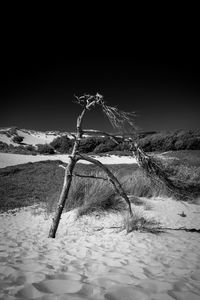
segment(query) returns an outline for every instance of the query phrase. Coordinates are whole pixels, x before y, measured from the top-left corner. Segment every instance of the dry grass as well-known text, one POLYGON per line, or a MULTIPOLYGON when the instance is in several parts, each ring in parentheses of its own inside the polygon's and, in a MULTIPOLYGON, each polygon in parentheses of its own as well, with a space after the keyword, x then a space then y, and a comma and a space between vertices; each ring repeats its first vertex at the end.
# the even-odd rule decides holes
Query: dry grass
MULTIPOLYGON (((132 174, 124 174, 124 175, 120 177, 120 181, 124 189, 128 195, 132 195, 136 197, 146 197, 148 198, 162 196, 167 196, 169 195, 169 191, 167 189, 164 184, 159 181, 154 181, 153 183, 150 178, 146 176, 145 172, 138 168, 139 169, 135 170, 132 174)), ((119 178, 119 174, 117 177, 119 178)))
MULTIPOLYGON (((105 181, 101 179, 97 179, 73 177, 72 183, 66 205, 66 211, 70 210, 74 208, 78 208, 78 215, 81 216, 85 214, 89 214, 93 212, 97 212, 112 211, 116 211, 127 208, 123 200, 121 200, 114 190, 110 182, 109 181, 105 181)), ((101 177, 105 177, 104 173, 96 171, 95 173, 89 174, 91 175, 101 177)))
POLYGON ((145 198, 141 198, 133 196, 129 196, 129 199, 131 202, 132 203, 136 206, 142 206, 144 210, 148 210, 146 211, 152 210, 152 204, 148 203, 148 200, 145 198))
POLYGON ((126 229, 127 231, 127 233, 129 233, 133 231, 148 232, 154 233, 156 234, 161 232, 162 230, 160 226, 160 223, 156 221, 152 218, 148 218, 145 216, 140 212, 136 212, 131 219, 129 216, 124 217, 124 224, 122 228, 123 230, 126 229))

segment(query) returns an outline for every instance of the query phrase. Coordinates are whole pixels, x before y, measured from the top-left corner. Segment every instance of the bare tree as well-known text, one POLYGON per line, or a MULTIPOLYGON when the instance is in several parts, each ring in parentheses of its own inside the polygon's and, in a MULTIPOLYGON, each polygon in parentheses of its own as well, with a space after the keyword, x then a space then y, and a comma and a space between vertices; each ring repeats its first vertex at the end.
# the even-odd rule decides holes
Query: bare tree
POLYGON ((118 143, 115 137, 108 134, 100 131, 90 130, 83 130, 82 127, 83 118, 86 112, 91 109, 98 105, 102 107, 103 111, 107 116, 114 127, 121 127, 125 121, 133 127, 133 124, 131 119, 132 115, 131 113, 127 113, 120 111, 115 107, 107 106, 103 100, 103 96, 97 93, 95 96, 85 94, 85 95, 79 97, 75 95, 75 102, 83 107, 81 114, 78 116, 76 125, 77 131, 75 137, 75 142, 73 148, 72 153, 69 158, 70 159, 69 163, 65 169, 64 181, 61 193, 59 199, 58 204, 49 233, 49 237, 55 238, 56 232, 58 227, 62 212, 64 208, 69 192, 71 184, 73 173, 76 163, 80 160, 85 160, 90 162, 96 165, 102 169, 106 173, 108 178, 112 184, 116 192, 125 200, 128 205, 129 212, 131 217, 133 217, 133 213, 131 208, 131 204, 129 199, 118 180, 108 168, 97 160, 86 155, 80 154, 78 150, 79 145, 84 133, 93 132, 103 134, 108 136, 112 139, 117 143, 118 143))
MULTIPOLYGON (((138 165, 141 167, 152 180, 160 181, 164 183, 173 194, 177 195, 181 195, 180 188, 175 185, 172 180, 170 180, 159 161, 153 157, 146 154, 138 145, 138 138, 137 129, 134 122, 135 114, 134 112, 125 112, 116 108, 118 107, 109 106, 104 102, 103 96, 98 93, 95 95, 91 95, 85 94, 79 97, 75 95, 75 102, 81 106, 82 106, 82 113, 78 116, 76 125, 77 133, 73 136, 75 140, 72 152, 69 158, 69 163, 65 169, 64 181, 58 204, 49 233, 49 237, 54 238, 59 224, 60 218, 68 196, 71 184, 73 173, 76 163, 80 160, 88 161, 100 167, 107 175, 115 190, 126 202, 128 206, 128 210, 131 218, 133 218, 133 214, 130 201, 117 178, 112 173, 108 168, 97 160, 86 155, 79 153, 78 149, 84 134, 94 134, 107 136, 117 144, 119 143, 117 138, 113 135, 94 129, 82 129, 83 118, 86 112, 94 108, 98 105, 100 106, 113 127, 116 128, 122 132, 130 131, 129 138, 121 138, 124 142, 128 144, 129 148, 136 160, 138 165)), ((74 174, 77 176, 83 177, 82 175, 74 174)), ((97 179, 104 179, 102 178, 94 177, 97 179)))

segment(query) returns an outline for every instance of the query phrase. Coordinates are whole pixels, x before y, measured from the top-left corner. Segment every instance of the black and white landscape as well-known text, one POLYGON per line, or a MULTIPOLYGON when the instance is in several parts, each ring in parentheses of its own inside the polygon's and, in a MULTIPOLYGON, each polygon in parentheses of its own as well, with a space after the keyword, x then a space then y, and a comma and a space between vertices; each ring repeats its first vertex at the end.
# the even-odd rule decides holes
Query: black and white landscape
POLYGON ((143 43, 135 43, 134 50, 114 47, 113 51, 105 53, 106 45, 97 40, 92 44, 92 52, 83 50, 91 49, 91 44, 87 41, 77 47, 78 51, 62 51, 58 46, 45 48, 25 38, 13 52, 10 42, 4 44, 1 68, 2 79, 0 92, 1 102, 0 141, 0 299, 6 300, 23 299, 117 300, 129 299, 152 300, 178 300, 199 299, 200 295, 200 153, 200 120, 199 116, 200 102, 200 61, 194 45, 185 43, 183 47, 178 47, 175 38, 173 43, 159 38, 155 41, 143 39, 143 43), (55 239, 48 237, 53 218, 61 206, 57 204, 68 174, 72 180, 55 239), (85 155, 102 163, 118 180, 128 199, 113 189, 113 179, 92 163, 79 159, 72 175, 67 168, 77 155, 85 155), (91 100, 90 95, 104 96, 101 106, 89 107, 80 128, 80 113, 86 107, 84 102, 91 100), (128 117, 132 111, 135 119, 130 128, 113 128, 128 117), (83 133, 81 129, 103 131, 99 135, 83 133), (127 204, 129 200, 133 214, 132 219, 128 213, 127 204))

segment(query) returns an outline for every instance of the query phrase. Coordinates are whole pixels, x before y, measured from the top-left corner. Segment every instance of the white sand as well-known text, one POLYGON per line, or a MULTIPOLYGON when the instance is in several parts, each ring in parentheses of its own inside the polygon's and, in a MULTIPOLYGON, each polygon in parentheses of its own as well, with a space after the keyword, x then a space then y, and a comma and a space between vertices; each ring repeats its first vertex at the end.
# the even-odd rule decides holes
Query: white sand
MULTIPOLYGON (((16 165, 30 162, 34 162, 48 160, 60 160, 66 163, 70 162, 69 161, 69 155, 65 154, 65 155, 26 155, 18 154, 4 153, 0 153, 0 168, 4 168, 4 167, 16 165)), ((109 156, 103 156, 105 157, 97 156, 92 156, 97 159, 104 164, 129 164, 136 163, 136 161, 134 157, 129 157, 125 156, 120 157, 113 155, 109 156)), ((85 161, 81 160, 80 159, 79 163, 84 163, 88 164, 90 163, 85 161)))
MULTIPOLYGON (((123 215, 109 214, 102 217, 97 216, 86 217, 76 220, 76 211, 63 214, 57 234, 56 239, 47 239, 48 233, 51 223, 51 217, 45 214, 41 208, 32 207, 16 211, 11 214, 5 213, 0 215, 0 291, 0 299, 36 299, 47 300, 58 299, 62 300, 67 299, 75 300, 86 299, 142 300, 151 299, 165 300, 176 299, 200 299, 200 244, 199 233, 190 233, 182 231, 167 231, 158 235, 149 233, 133 232, 127 235, 125 231, 120 231, 120 226, 123 221, 123 215)), ((194 205, 185 205, 168 199, 164 201, 160 199, 152 200, 142 199, 147 202, 153 209, 143 211, 146 215, 154 216, 156 220, 163 220, 162 225, 169 227, 183 226, 189 228, 200 228, 200 206, 194 205), (183 209, 187 217, 178 215, 183 209)), ((141 206, 134 209, 141 211, 141 206)))
POLYGON ((52 142, 57 136, 57 135, 50 134, 43 132, 31 132, 23 130, 17 130, 18 135, 23 137, 24 138, 23 143, 30 144, 28 145, 33 145, 33 146, 37 144, 48 144, 52 142))
POLYGON ((9 145, 11 144, 15 146, 18 146, 18 144, 13 142, 11 138, 6 136, 5 134, 0 133, 0 141, 9 145))

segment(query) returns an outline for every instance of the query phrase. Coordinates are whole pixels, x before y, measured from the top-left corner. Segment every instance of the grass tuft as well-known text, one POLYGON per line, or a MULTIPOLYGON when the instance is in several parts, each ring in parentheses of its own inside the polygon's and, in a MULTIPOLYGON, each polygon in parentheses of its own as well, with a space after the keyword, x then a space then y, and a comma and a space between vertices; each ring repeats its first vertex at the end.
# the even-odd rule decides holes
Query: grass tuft
POLYGON ((162 230, 160 226, 160 223, 153 219, 152 218, 150 219, 146 217, 140 212, 135 212, 137 213, 134 213, 133 217, 127 216, 124 218, 124 222, 123 229, 127 229, 127 233, 129 233, 133 231, 147 232, 154 233, 156 234, 161 232, 162 230))
POLYGON ((158 181, 154 182, 148 177, 147 176, 143 170, 138 168, 138 169, 133 172, 130 174, 124 174, 126 175, 120 177, 120 183, 121 181, 123 187, 127 194, 132 195, 136 197, 146 197, 148 198, 162 196, 169 196, 169 192, 163 183, 162 183, 158 181))
MULTIPOLYGON (((67 211, 78 207, 78 216, 86 215, 94 212, 98 212, 102 213, 106 211, 118 211, 126 208, 126 204, 119 197, 113 189, 111 184, 107 181, 99 179, 95 179, 87 178, 89 179, 74 177, 72 183, 68 199, 66 206, 67 211)), ((105 175, 101 172, 96 171, 96 172, 91 174, 94 176, 105 177, 105 175)))

